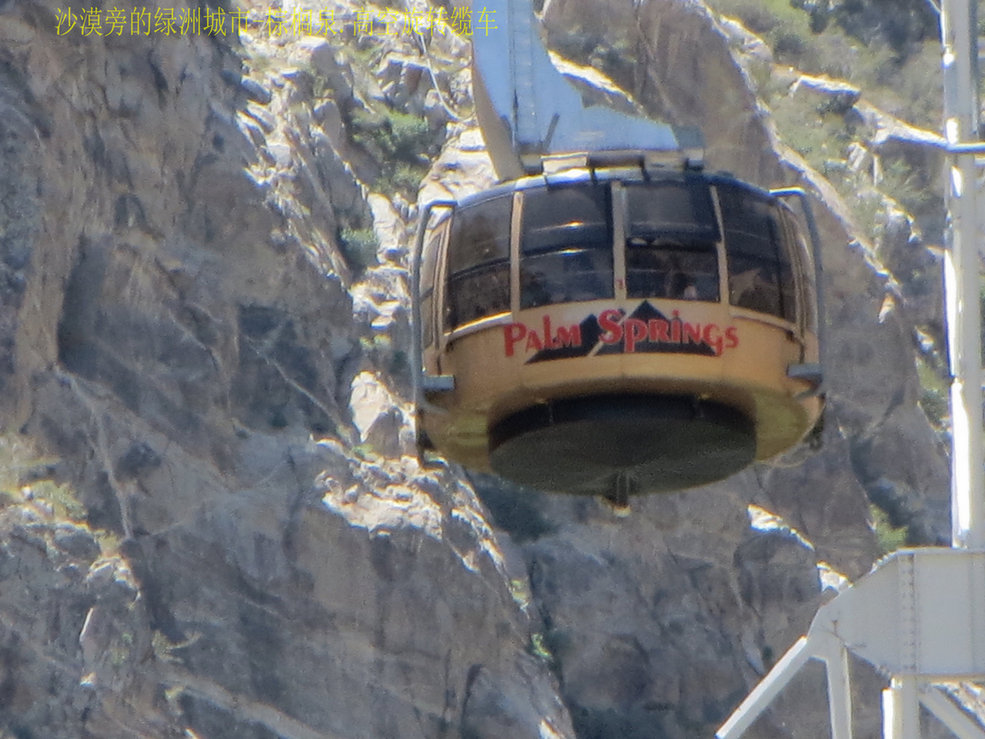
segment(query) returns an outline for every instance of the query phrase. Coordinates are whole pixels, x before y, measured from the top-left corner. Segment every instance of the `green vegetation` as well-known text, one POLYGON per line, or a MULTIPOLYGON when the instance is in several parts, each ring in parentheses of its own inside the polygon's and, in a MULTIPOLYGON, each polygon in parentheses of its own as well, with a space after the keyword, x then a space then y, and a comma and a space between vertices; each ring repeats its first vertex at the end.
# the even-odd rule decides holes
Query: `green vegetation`
POLYGON ((368 353, 386 353, 392 350, 392 340, 390 336, 382 333, 375 332, 370 336, 364 336, 360 337, 359 342, 364 351, 368 353))
POLYGON ((547 646, 543 633, 538 632, 531 633, 531 639, 529 647, 529 653, 549 664, 554 665, 554 658, 547 646))
MULTIPOLYGON (((173 641, 160 630, 155 629, 152 634, 151 646, 154 654, 157 659, 163 662, 178 664, 182 661, 180 656, 175 654, 176 651, 187 647, 199 640, 202 636, 200 632, 196 632, 191 636, 179 642, 173 641)), ((124 632, 122 641, 126 647, 131 647, 133 642, 132 634, 124 632)), ((133 651, 129 648, 128 653, 133 651)))
POLYGON ((815 111, 805 111, 802 104, 792 97, 784 96, 771 102, 773 118, 782 137, 814 167, 822 173, 829 169, 831 161, 842 161, 845 147, 852 141, 852 129, 840 115, 815 111), (796 135, 782 136, 786 133, 796 135))
POLYGON ((361 146, 380 164, 381 170, 379 181, 381 191, 388 195, 399 193, 412 200, 416 199, 417 188, 427 171, 429 158, 436 153, 433 137, 427 122, 423 117, 389 108, 376 109, 356 108, 347 113, 347 129, 353 142, 361 146))
POLYGON ((58 481, 58 459, 39 456, 31 446, 16 435, 0 435, 0 510, 9 506, 25 505, 44 513, 54 521, 68 521, 88 529, 103 555, 117 552, 121 541, 117 533, 103 528, 92 528, 88 520, 90 513, 71 484, 58 481))
MULTIPOLYGON (((416 199, 417 190, 428 169, 430 159, 440 151, 440 132, 432 130, 426 118, 395 107, 383 100, 357 98, 330 87, 331 81, 310 64, 303 68, 310 81, 312 95, 317 100, 333 97, 340 109, 347 134, 351 142, 365 151, 381 168, 373 188, 390 197, 399 194, 412 201, 416 199)), ((376 78, 379 64, 389 45, 379 43, 379 38, 367 34, 344 40, 339 47, 342 67, 347 67, 356 80, 355 88, 359 87, 359 80, 376 78)), ((377 4, 399 8, 404 7, 400 0, 393 0, 377 4)))
POLYGON ((708 4, 719 13, 738 18, 749 30, 763 38, 773 50, 781 62, 793 58, 799 59, 816 56, 821 50, 815 47, 815 33, 812 28, 810 16, 802 10, 795 7, 787 0, 713 0, 708 4))
POLYGON ((390 361, 386 369, 391 376, 409 378, 411 365, 407 352, 401 349, 393 350, 390 356, 390 361))
POLYGON ((359 344, 366 356, 373 362, 374 366, 384 369, 391 377, 408 382, 410 381, 410 362, 406 351, 395 347, 390 335, 375 330, 371 335, 364 335, 359 338, 359 344))
POLYGON ((381 461, 382 455, 372 442, 367 441, 354 446, 350 449, 355 458, 363 462, 373 463, 381 461))
POLYGON ((372 228, 351 228, 345 227, 340 230, 339 237, 339 245, 347 264, 357 274, 378 263, 377 251, 379 244, 378 240, 372 228))
POLYGON ((826 75, 847 81, 862 89, 867 99, 877 106, 915 125, 934 128, 939 124, 942 95, 939 68, 940 52, 936 18, 927 3, 914 0, 853 0, 836 4, 822 0, 709 0, 709 5, 719 13, 736 18, 770 45, 777 62, 790 65, 810 74, 826 75))
POLYGON ((928 179, 932 173, 914 167, 904 158, 900 157, 883 162, 881 187, 890 194, 910 213, 918 217, 931 212, 940 212, 944 209, 943 196, 940 187, 928 179))
POLYGON ((51 480, 44 480, 30 485, 33 498, 43 500, 49 503, 58 517, 77 522, 84 520, 86 515, 85 508, 75 495, 74 491, 68 485, 55 483, 51 480))
POLYGON ((530 605, 530 595, 526 580, 522 579, 514 578, 509 581, 509 588, 511 596, 515 603, 522 609, 527 609, 530 605))
POLYGON ((38 456, 26 443, 15 436, 0 436, 0 507, 20 503, 27 495, 31 500, 45 502, 56 517, 77 522, 84 521, 86 514, 85 508, 69 485, 56 482, 54 478, 57 460, 38 456))
POLYGON ((945 428, 949 422, 949 388, 945 379, 924 357, 918 357, 916 365, 918 375, 922 389, 922 393, 919 403, 924 412, 935 428, 940 429, 945 428))
POLYGON ((897 526, 893 525, 888 514, 876 505, 870 503, 869 510, 873 528, 882 554, 888 554, 906 545, 908 529, 907 525, 897 526))
MULTIPOLYGON (((936 17, 922 3, 906 0, 890 4, 885 0, 851 0, 835 3, 828 0, 708 0, 717 12, 736 18, 771 45, 776 62, 809 73, 844 80, 861 90, 863 99, 890 114, 921 127, 933 129, 939 125, 942 96, 939 67, 939 45, 936 17)), ((914 217, 928 238, 939 238, 943 208, 939 185, 930 179, 938 173, 928 172, 901 155, 883 156, 876 162, 862 160, 861 171, 855 171, 846 164, 852 147, 872 133, 858 129, 866 125, 862 117, 851 111, 851 98, 834 95, 819 104, 816 96, 787 94, 794 77, 788 73, 778 74, 770 64, 753 62, 749 71, 761 100, 768 106, 781 139, 803 156, 810 166, 827 177, 844 198, 861 233, 876 241, 886 221, 887 209, 893 200, 914 217)))

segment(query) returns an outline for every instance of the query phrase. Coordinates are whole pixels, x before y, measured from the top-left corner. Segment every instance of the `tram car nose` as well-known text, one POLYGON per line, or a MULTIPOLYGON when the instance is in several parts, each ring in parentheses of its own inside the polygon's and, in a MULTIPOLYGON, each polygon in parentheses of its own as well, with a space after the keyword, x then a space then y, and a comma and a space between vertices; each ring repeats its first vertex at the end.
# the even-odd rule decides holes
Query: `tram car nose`
POLYGON ((820 414, 816 280, 812 258, 792 211, 773 195, 728 176, 686 170, 644 174, 630 168, 569 173, 561 185, 542 175, 516 180, 462 201, 427 208, 420 231, 414 269, 415 364, 420 437, 452 460, 541 490, 604 495, 621 501, 631 494, 677 490, 716 481, 795 445, 816 423, 820 414))

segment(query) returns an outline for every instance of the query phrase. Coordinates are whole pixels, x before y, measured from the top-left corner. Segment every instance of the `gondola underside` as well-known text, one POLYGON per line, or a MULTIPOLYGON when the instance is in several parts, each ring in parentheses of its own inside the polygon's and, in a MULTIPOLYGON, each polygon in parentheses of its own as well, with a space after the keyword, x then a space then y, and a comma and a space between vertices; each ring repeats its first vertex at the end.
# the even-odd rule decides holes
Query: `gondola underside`
POLYGON ((746 415, 722 404, 693 397, 622 394, 570 398, 544 403, 506 417, 489 429, 490 465, 497 474, 512 481, 540 489, 618 497, 647 492, 661 492, 697 486, 722 479, 748 466, 755 458, 756 438, 754 425, 746 415))

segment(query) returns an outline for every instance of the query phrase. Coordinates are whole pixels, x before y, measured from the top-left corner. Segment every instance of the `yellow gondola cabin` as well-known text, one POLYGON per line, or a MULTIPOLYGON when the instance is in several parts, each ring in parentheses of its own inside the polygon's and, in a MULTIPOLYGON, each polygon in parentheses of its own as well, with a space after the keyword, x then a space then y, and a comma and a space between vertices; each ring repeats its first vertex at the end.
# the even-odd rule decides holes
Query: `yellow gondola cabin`
POLYGON ((434 203, 425 210, 414 261, 415 371, 419 441, 466 466, 545 490, 602 495, 624 502, 629 494, 682 489, 724 478, 757 460, 769 458, 797 443, 816 423, 820 414, 816 280, 812 258, 792 211, 774 195, 727 176, 685 169, 650 172, 629 168, 571 170, 515 180, 457 203, 434 203))

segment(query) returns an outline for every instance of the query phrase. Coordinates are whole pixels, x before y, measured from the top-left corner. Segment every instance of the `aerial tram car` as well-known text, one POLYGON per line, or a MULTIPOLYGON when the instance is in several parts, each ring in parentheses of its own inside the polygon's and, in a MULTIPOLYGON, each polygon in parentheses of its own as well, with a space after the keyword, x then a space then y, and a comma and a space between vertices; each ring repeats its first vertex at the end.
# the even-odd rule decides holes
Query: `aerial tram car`
POLYGON ((457 202, 439 201, 425 207, 415 249, 413 275, 414 369, 419 443, 469 467, 543 490, 602 495, 623 504, 636 493, 678 490, 722 479, 758 460, 771 458, 800 441, 817 424, 821 411, 815 231, 811 222, 812 249, 801 235, 800 219, 782 198, 794 191, 769 192, 725 174, 706 173, 699 152, 678 129, 605 109, 587 107, 552 66, 536 34, 528 2, 496 1, 503 39, 475 38, 473 67, 480 124, 502 184, 457 202))

